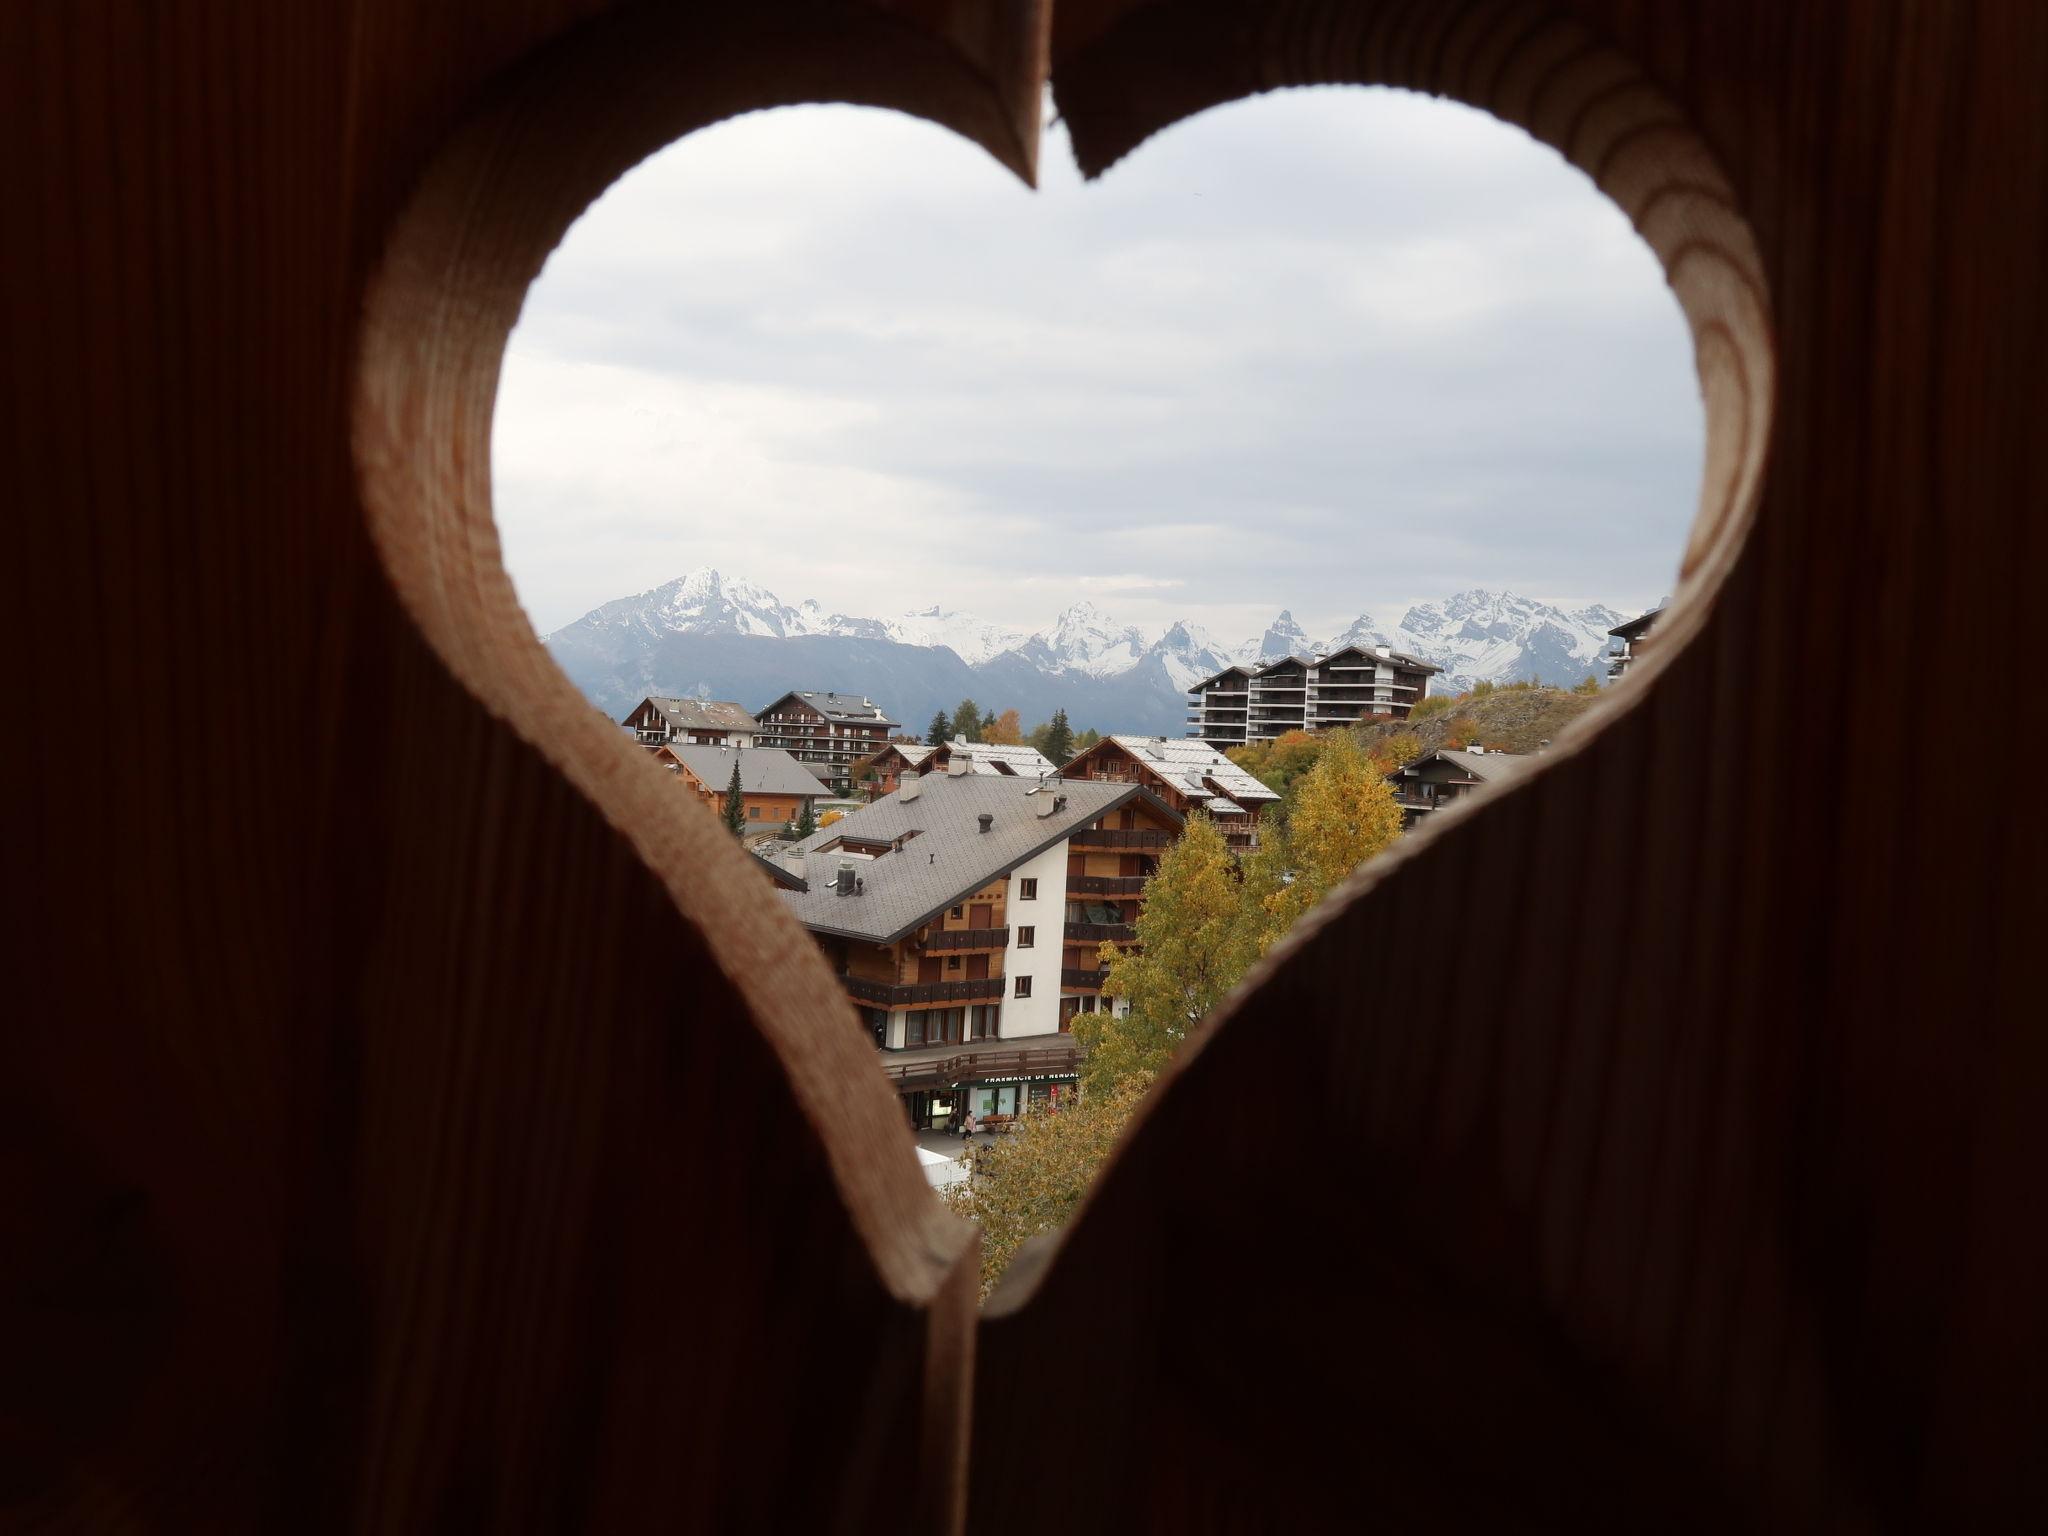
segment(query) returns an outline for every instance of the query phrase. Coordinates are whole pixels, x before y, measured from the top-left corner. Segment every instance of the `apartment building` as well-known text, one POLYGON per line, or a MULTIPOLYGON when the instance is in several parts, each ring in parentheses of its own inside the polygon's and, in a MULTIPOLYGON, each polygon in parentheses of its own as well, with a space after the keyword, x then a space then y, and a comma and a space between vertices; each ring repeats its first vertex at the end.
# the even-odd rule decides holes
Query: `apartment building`
POLYGON ((898 724, 868 698, 825 691, 793 691, 783 695, 757 712, 757 745, 787 751, 834 791, 845 794, 850 787, 853 764, 885 748, 898 724))
POLYGON ((1405 717, 1428 692, 1428 679, 1442 669, 1387 646, 1350 646, 1324 656, 1286 656, 1254 667, 1234 666, 1195 683, 1189 690, 1188 736, 1223 748, 1274 739, 1288 731, 1321 729, 1405 717))
POLYGON ((738 703, 658 696, 645 697, 623 721, 640 745, 652 748, 671 742, 718 747, 746 748, 755 745, 756 720, 738 703))
POLYGON ((1142 784, 1180 817, 1198 809, 1211 816, 1234 851, 1247 852, 1257 847, 1259 822, 1264 807, 1278 802, 1282 797, 1205 740, 1117 735, 1105 738, 1075 757, 1063 771, 1065 778, 1142 784))
POLYGON ((1073 1083, 1079 1060, 1067 1028, 1074 1013, 1098 1008, 1104 972, 1096 957, 1104 938, 1130 941, 1142 887, 1181 819, 1141 785, 974 774, 964 769, 930 777, 906 769, 897 792, 857 810, 783 854, 784 867, 805 883, 779 896, 816 939, 873 1036, 916 1124, 944 1124, 968 1104, 1000 1118, 1073 1083))

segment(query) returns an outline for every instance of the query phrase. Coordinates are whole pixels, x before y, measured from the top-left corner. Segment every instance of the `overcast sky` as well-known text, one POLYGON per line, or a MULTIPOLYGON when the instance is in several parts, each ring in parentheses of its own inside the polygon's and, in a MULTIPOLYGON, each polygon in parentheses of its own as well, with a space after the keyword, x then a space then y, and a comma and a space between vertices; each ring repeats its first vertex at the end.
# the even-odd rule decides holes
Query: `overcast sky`
POLYGON ((1031 630, 1082 596, 1117 618, 1154 627, 1188 616, 1235 643, 1286 607, 1315 635, 1476 586, 1640 610, 1668 592, 1699 481, 1702 425, 1688 337, 1654 260, 1615 208, 1549 149, 1471 109, 1384 90, 1315 90, 1238 103, 1170 129, 1091 187, 1079 181, 1058 128, 1048 131, 1037 193, 937 126, 872 110, 809 108, 753 115, 691 136, 624 177, 574 228, 532 291, 505 362, 494 437, 495 499, 509 569, 540 631, 704 564, 852 614, 886 616, 937 603, 1031 630))

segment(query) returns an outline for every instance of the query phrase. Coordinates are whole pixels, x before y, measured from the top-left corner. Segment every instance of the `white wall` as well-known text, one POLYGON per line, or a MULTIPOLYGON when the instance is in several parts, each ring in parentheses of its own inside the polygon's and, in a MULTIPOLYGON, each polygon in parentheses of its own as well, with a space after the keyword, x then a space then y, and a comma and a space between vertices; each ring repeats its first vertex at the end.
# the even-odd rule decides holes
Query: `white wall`
POLYGON ((1017 1000, 1014 980, 1007 980, 1000 1023, 1002 1038, 1058 1033, 1061 962, 1064 948, 1065 886, 1068 847, 1064 839, 1011 873, 1006 893, 1006 916, 1012 933, 1004 958, 1005 977, 1032 976, 1032 997, 1017 1000), (1036 930, 1034 948, 1020 949, 1017 944, 1018 929, 1030 925, 1036 930), (1021 881, 1028 878, 1037 879, 1036 900, 1020 900, 1021 881))

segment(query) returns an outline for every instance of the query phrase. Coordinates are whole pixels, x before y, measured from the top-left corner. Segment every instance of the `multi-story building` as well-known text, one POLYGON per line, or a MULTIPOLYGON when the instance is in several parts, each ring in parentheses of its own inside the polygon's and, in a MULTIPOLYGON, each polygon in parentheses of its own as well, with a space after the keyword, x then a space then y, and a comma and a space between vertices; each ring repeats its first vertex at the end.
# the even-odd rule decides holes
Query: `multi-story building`
POLYGON ((1528 755, 1492 751, 1476 746, 1466 749, 1438 749, 1387 775, 1403 815, 1404 830, 1411 829, 1432 813, 1485 786, 1503 782, 1524 771, 1532 760, 1528 755))
POLYGON ((756 719, 737 703, 656 696, 646 697, 622 722, 641 745, 652 748, 671 742, 718 747, 746 748, 755 745, 756 719))
POLYGON ((1205 740, 1117 735, 1105 738, 1077 756, 1062 771, 1065 778, 1142 784, 1180 817, 1198 809, 1210 815, 1235 851, 1249 851, 1257 846, 1260 815, 1265 806, 1277 803, 1282 797, 1205 740))
POLYGON ((1405 717, 1427 693, 1429 677, 1441 670, 1428 662, 1384 646, 1350 646, 1323 656, 1286 656, 1255 667, 1233 666, 1198 682, 1189 689, 1188 736, 1223 748, 1274 739, 1288 731, 1313 730, 1405 717))
POLYGON ((1607 653, 1607 675, 1610 680, 1622 677, 1640 654, 1641 650, 1661 616, 1661 607, 1649 611, 1609 630, 1609 634, 1621 642, 1607 653))
POLYGON ((950 770, 957 756, 966 756, 969 766, 962 770, 987 775, 1039 778, 1060 772, 1058 767, 1036 749, 1027 745, 970 742, 957 738, 928 749, 915 765, 922 774, 950 770))
POLYGON ((780 895, 817 941, 865 1021, 917 1124, 944 1123, 967 1107, 999 1118, 1074 1082, 1079 1058, 1066 1028, 1074 1013, 1097 1008, 1105 972, 1096 956, 1104 939, 1134 943, 1137 906, 1158 854, 1179 830, 1180 818, 1140 785, 975 774, 964 771, 927 777, 906 769, 898 790, 795 845, 782 860, 806 885, 780 895))
POLYGON ((757 711, 757 745, 788 751, 825 784, 841 794, 850 789, 852 765, 886 747, 896 723, 869 698, 824 691, 792 691, 757 711))
POLYGON ((801 819, 803 812, 814 804, 821 788, 820 782, 784 750, 758 748, 740 750, 672 742, 655 748, 654 759, 674 773, 688 789, 721 813, 735 766, 739 769, 742 801, 748 830, 770 833, 801 819))

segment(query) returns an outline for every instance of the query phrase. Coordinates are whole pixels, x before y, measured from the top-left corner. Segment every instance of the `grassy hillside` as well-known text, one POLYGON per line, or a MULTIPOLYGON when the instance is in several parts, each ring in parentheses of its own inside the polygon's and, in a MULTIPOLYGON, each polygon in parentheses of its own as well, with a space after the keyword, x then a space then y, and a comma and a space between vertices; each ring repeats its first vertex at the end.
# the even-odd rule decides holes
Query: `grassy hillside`
POLYGON ((1424 752, 1448 746, 1482 745, 1486 748, 1518 753, 1534 753, 1545 740, 1555 740, 1565 727, 1599 699, 1598 693, 1580 693, 1541 685, 1511 684, 1442 700, 1431 698, 1411 719, 1358 728, 1360 745, 1370 754, 1398 735, 1409 733, 1420 739, 1424 752))

